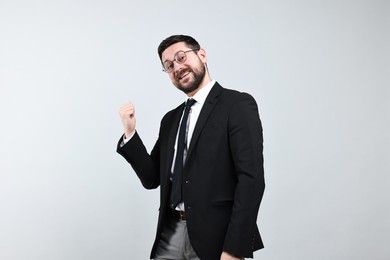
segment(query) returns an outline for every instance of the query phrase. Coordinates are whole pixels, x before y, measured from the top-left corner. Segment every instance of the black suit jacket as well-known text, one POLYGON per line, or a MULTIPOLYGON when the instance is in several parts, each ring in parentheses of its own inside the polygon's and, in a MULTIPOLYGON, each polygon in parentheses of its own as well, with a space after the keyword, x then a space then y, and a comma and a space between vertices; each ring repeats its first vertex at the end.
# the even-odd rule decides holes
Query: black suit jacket
MULTIPOLYGON (((191 244, 201 260, 218 260, 223 250, 234 255, 253 258, 253 251, 263 248, 263 244, 256 223, 258 212, 264 189, 263 148, 262 128, 255 99, 248 94, 226 89, 216 83, 211 90, 203 106, 194 130, 190 144, 184 169, 183 184, 183 193, 187 216, 187 226, 191 244)), ((160 187, 160 210, 156 238, 151 254, 153 258, 162 227, 167 219, 167 212, 170 196, 170 175, 174 151, 174 145, 180 119, 182 115, 184 104, 165 114, 161 122, 158 140, 149 155, 137 132, 123 147, 118 143, 117 152, 123 156, 132 166, 145 188, 150 189, 160 187)))

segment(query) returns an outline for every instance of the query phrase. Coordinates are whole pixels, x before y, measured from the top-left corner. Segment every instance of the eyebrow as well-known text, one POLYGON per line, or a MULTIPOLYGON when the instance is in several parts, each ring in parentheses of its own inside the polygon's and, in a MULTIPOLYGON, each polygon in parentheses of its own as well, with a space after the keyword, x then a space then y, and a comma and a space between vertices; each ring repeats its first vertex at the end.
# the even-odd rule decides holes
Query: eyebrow
POLYGON ((179 52, 184 50, 179 49, 181 50, 176 51, 174 54, 173 60, 171 60, 167 59, 163 61, 163 63, 167 61, 171 61, 171 62, 175 61, 175 57, 178 52, 179 52))
POLYGON ((181 51, 180 50, 176 52, 175 51, 174 58, 173 60, 165 59, 163 62, 162 60, 163 63, 167 61, 173 61, 174 60, 177 53, 177 52, 181 51))

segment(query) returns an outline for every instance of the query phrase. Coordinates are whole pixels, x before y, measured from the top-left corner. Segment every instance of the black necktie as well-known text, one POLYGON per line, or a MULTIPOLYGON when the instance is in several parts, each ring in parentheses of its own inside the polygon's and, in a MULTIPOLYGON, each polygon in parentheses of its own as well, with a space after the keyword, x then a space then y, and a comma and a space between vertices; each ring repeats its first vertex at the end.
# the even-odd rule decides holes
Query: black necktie
POLYGON ((191 107, 196 101, 193 99, 188 99, 186 103, 185 108, 184 114, 180 125, 179 134, 177 144, 177 149, 175 162, 174 166, 172 182, 171 199, 171 207, 174 208, 182 201, 182 189, 183 169, 184 163, 183 159, 184 151, 186 147, 186 139, 187 125, 188 117, 191 107))

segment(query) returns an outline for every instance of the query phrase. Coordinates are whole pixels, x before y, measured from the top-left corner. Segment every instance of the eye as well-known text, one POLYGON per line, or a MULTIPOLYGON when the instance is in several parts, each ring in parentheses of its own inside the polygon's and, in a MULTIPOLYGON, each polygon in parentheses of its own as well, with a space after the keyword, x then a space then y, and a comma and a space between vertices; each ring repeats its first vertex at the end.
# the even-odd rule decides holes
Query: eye
POLYGON ((176 61, 179 63, 183 63, 186 59, 186 54, 184 52, 180 52, 177 54, 176 61))
POLYGON ((164 67, 166 71, 169 71, 173 69, 173 65, 174 66, 172 61, 167 61, 165 62, 164 63, 164 67))

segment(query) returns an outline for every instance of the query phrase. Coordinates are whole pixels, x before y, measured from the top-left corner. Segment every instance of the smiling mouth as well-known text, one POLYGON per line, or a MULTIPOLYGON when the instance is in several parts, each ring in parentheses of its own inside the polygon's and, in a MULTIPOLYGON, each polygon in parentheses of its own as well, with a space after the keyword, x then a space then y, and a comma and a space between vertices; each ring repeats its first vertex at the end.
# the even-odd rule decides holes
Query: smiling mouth
POLYGON ((188 76, 190 72, 188 71, 184 73, 179 77, 179 81, 180 80, 187 76, 187 74, 188 76))

